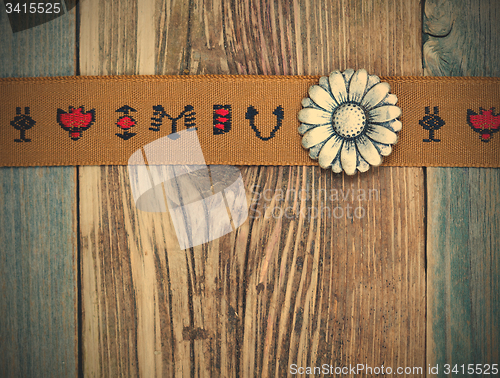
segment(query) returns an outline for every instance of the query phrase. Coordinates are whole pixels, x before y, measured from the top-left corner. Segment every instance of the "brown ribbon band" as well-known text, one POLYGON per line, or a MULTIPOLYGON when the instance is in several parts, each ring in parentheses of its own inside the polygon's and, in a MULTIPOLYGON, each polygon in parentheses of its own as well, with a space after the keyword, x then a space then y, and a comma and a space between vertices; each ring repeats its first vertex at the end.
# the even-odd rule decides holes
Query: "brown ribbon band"
MULTIPOLYGON (((308 88, 320 79, 316 76, 137 76, 0 79, 0 166, 111 165, 127 165, 131 155, 142 147, 173 132, 195 127, 206 164, 250 165, 316 165, 301 144, 297 114, 302 109, 301 100, 307 96, 308 88)), ((495 109, 500 109, 500 78, 402 77, 380 77, 391 85, 391 93, 397 94, 403 127, 392 154, 384 159, 384 166, 399 166, 500 167, 500 118, 495 109)), ((181 158, 166 153, 150 164, 189 164, 188 153, 181 158)))

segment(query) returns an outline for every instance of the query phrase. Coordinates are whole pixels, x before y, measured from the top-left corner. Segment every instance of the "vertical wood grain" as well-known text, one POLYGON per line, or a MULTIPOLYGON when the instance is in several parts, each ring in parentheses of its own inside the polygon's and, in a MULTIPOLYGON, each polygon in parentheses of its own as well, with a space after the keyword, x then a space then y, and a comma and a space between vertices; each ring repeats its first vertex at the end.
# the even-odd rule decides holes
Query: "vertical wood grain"
MULTIPOLYGON (((1 289, 0 310, 0 375, 7 377, 77 377, 77 295, 76 176, 74 167, 0 168, 0 285, 1 289)), ((12 34, 5 9, 2 2, 0 6, 0 77, 47 76, 73 75, 74 71, 75 23, 74 12, 32 29, 12 34)), ((36 124, 32 138, 36 138, 36 132, 43 132, 36 124)), ((30 104, 18 104, 22 108, 30 104)), ((20 144, 19 148, 29 148, 20 144)), ((13 118, 16 112, 12 109, 13 118)))
MULTIPOLYGON (((84 371, 86 376, 205 376, 222 377, 288 376, 290 363, 300 366, 366 364, 373 366, 421 366, 425 365, 424 176, 421 168, 377 168, 362 176, 347 177, 325 172, 317 167, 240 167, 245 182, 249 204, 256 201, 254 214, 238 230, 204 245, 181 251, 169 213, 143 213, 134 206, 126 167, 84 167, 80 169, 82 263, 84 371), (309 208, 324 208, 365 208, 364 217, 315 218, 306 216, 309 208), (348 194, 362 190, 379 192, 377 199, 367 200, 348 194), (334 198, 329 189, 341 190, 347 198, 334 198), (291 218, 272 215, 291 208, 291 218), (272 195, 278 188, 289 194, 280 199, 272 195)), ((156 74, 328 74, 332 69, 363 68, 380 75, 421 75, 420 5, 418 1, 256 1, 156 1, 152 23, 156 32, 153 38, 137 28, 141 3, 85 0, 81 5, 80 62, 83 74, 141 73, 143 61, 138 56, 144 42, 146 52, 154 42, 156 74)))
MULTIPOLYGON (((500 226, 500 173, 498 169, 475 168, 428 168, 427 172, 428 218, 428 295, 427 360, 430 365, 494 364, 500 360, 500 226)), ((447 2, 428 0, 425 7, 424 29, 426 33, 424 48, 425 71, 427 75, 466 76, 500 76, 500 53, 495 45, 500 35, 500 2, 493 0, 451 0, 447 2)), ((440 368, 440 376, 444 376, 444 371, 440 368)), ((490 159, 498 159, 497 155, 490 159)))
MULTIPOLYGON (((124 214, 120 206, 124 198, 122 188, 129 189, 127 167, 94 167, 88 166, 79 168, 81 213, 83 320, 83 368, 85 376, 94 377, 122 375, 127 376, 171 376, 173 370, 172 352, 162 356, 160 333, 165 328, 159 323, 168 321, 165 304, 165 292, 158 293, 157 278, 162 280, 162 272, 157 275, 155 269, 159 269, 157 257, 153 251, 157 248, 155 240, 145 241, 150 231, 147 224, 144 231, 134 228, 129 219, 133 215, 124 214), (145 235, 139 244, 129 242, 115 229, 116 222, 136 241, 135 234, 145 235)), ((114 1, 106 2, 90 0, 81 4, 80 21, 80 66, 82 75, 141 74, 155 74, 155 1, 114 1)), ((135 211, 135 205, 129 203, 125 209, 135 211)))

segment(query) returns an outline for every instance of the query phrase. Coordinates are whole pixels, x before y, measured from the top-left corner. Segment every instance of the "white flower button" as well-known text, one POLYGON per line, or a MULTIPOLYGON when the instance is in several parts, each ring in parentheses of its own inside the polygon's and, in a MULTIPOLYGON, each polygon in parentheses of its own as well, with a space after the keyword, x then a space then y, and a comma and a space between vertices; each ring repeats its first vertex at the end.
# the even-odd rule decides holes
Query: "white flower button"
POLYGON ((298 129, 299 133, 303 135, 302 142, 303 147, 309 150, 310 157, 319 161, 319 165, 323 168, 331 168, 333 172, 338 173, 344 171, 349 175, 353 175, 356 171, 365 172, 369 169, 370 165, 377 166, 382 163, 382 156, 388 156, 392 151, 392 147, 397 141, 397 132, 401 130, 402 124, 397 118, 401 115, 401 109, 396 106, 397 98, 394 94, 390 94, 390 87, 388 83, 382 82, 376 75, 368 75, 367 70, 361 69, 355 72, 350 68, 342 73, 338 71, 332 72, 329 77, 322 77, 317 85, 310 86, 309 97, 302 101, 303 108, 298 114, 298 118, 301 123, 298 129))

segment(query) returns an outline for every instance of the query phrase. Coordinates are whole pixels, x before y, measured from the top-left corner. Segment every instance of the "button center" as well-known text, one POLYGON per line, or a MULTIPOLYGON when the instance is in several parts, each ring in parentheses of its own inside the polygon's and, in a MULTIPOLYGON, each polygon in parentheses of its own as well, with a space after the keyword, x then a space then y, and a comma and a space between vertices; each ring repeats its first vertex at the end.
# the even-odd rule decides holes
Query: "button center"
POLYGON ((359 105, 348 103, 340 106, 334 113, 332 119, 332 125, 336 133, 343 138, 351 138, 359 136, 365 128, 367 123, 365 112, 359 105))

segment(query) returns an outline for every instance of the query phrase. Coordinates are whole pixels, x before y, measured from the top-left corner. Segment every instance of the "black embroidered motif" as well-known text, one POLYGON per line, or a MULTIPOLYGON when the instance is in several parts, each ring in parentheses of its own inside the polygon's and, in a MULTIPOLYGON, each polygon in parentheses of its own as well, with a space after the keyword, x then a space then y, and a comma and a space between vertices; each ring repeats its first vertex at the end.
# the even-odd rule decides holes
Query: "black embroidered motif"
POLYGON ((479 133, 482 141, 485 142, 490 142, 492 135, 500 130, 500 113, 495 114, 494 112, 495 108, 491 108, 487 110, 480 108, 480 115, 469 109, 467 111, 467 121, 469 125, 475 132, 479 133))
POLYGON ((278 106, 273 112, 277 119, 276 125, 271 132, 269 137, 262 137, 260 132, 255 125, 255 116, 259 114, 259 113, 253 106, 249 106, 246 113, 245 118, 250 121, 250 125, 252 129, 255 133, 258 138, 264 141, 267 141, 273 138, 281 126, 284 118, 284 112, 282 106, 278 106))
POLYGON ((26 139, 26 131, 32 128, 36 123, 29 114, 30 114, 30 108, 25 106, 25 110, 24 114, 21 114, 21 107, 16 107, 16 116, 10 123, 15 129, 20 131, 20 139, 15 139, 15 142, 31 142, 31 139, 26 139))
MULTIPOLYGON (((151 126, 153 126, 148 129, 156 132, 160 131, 160 126, 162 126, 162 121, 164 117, 165 117, 172 121, 172 128, 171 133, 176 135, 177 131, 177 121, 184 117, 184 124, 187 129, 196 125, 195 121, 196 119, 193 105, 186 105, 183 111, 175 118, 166 113, 162 105, 157 105, 153 107, 154 112, 153 114, 151 126)), ((171 139, 176 139, 175 135, 172 135, 171 139)))
POLYGON ((231 109, 231 105, 213 105, 213 134, 216 135, 225 134, 231 130, 231 122, 232 116, 231 109))
POLYGON ((128 140, 136 135, 136 133, 131 133, 130 131, 131 127, 135 127, 137 121, 128 113, 137 111, 131 107, 127 105, 125 105, 115 111, 117 112, 125 114, 119 118, 116 123, 117 126, 122 129, 123 133, 116 133, 115 135, 124 140, 128 140))
POLYGON ((425 106, 425 111, 426 115, 418 122, 424 129, 429 131, 429 139, 423 139, 423 142, 440 142, 440 139, 434 139, 434 132, 444 126, 445 124, 444 120, 439 116, 439 107, 434 107, 434 111, 433 114, 430 114, 430 108, 425 106))
POLYGON ((57 121, 61 126, 65 130, 69 132, 71 139, 75 141, 79 140, 82 136, 83 131, 89 129, 95 121, 95 109, 90 110, 86 112, 84 110, 84 106, 77 108, 73 108, 71 105, 69 108, 69 112, 66 112, 61 109, 57 109, 57 121))

